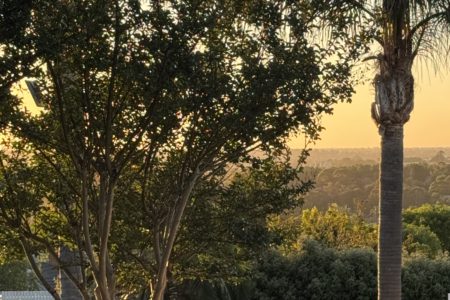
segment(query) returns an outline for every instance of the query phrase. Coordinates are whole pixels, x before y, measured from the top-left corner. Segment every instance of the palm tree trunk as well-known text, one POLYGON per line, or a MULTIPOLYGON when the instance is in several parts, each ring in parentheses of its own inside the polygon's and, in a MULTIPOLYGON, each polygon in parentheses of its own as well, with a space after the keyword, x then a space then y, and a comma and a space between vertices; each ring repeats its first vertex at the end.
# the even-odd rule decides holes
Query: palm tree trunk
POLYGON ((401 300, 401 274, 402 252, 402 201, 403 179, 403 125, 391 125, 380 130, 381 138, 380 186, 379 218, 378 271, 378 300, 401 300))

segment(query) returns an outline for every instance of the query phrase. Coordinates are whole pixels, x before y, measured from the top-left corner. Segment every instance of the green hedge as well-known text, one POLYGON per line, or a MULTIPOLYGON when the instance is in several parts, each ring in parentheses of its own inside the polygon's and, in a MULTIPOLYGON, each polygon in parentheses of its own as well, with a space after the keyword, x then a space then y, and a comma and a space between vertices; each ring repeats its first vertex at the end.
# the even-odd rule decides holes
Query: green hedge
MULTIPOLYGON (((297 255, 286 257, 276 252, 269 253, 259 264, 254 281, 255 288, 252 299, 264 300, 281 299, 285 300, 304 299, 347 299, 351 300, 358 299, 377 299, 376 280, 376 253, 370 249, 355 249, 339 251, 325 247, 314 241, 308 241, 297 255)), ((403 271, 403 300, 446 300, 450 289, 450 260, 433 260, 426 258, 418 258, 406 262, 403 271)))
POLYGON ((323 247, 318 242, 308 241, 298 256, 284 257, 277 253, 271 253, 262 260, 259 265, 255 282, 256 286, 253 299, 263 300, 282 299, 286 300, 309 299, 346 299, 351 300, 376 299, 376 257, 374 251, 367 249, 358 249, 346 250, 339 252, 333 249, 323 247))
POLYGON ((431 300, 429 299, 438 300, 447 300, 447 294, 450 293, 450 260, 432 260, 423 258, 421 259, 417 259, 406 263, 403 270, 403 299, 410 300, 431 300))

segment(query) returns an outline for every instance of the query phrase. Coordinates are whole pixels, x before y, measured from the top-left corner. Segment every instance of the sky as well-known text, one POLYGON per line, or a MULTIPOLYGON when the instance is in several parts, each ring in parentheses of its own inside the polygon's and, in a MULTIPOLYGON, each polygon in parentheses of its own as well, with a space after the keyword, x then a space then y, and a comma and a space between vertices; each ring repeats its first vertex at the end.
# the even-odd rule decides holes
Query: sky
MULTIPOLYGON (((425 69, 415 71, 415 102, 410 121, 404 125, 404 147, 450 147, 450 73, 444 70, 437 74, 432 70, 425 69)), ((365 148, 380 147, 380 138, 375 123, 371 120, 370 108, 374 98, 374 89, 370 82, 356 87, 356 92, 351 103, 336 104, 333 115, 327 115, 322 118, 322 125, 326 128, 321 134, 321 140, 312 145, 313 148, 365 148)), ((304 138, 292 138, 289 144, 293 148, 304 148, 304 138)))

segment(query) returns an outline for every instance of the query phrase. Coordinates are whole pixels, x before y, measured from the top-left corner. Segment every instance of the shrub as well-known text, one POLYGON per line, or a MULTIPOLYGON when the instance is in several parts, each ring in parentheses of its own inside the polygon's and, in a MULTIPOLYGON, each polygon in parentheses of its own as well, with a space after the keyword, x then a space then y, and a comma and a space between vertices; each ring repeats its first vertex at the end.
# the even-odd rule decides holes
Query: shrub
POLYGON ((406 263, 403 269, 403 276, 402 280, 403 286, 403 300, 441 300, 447 300, 447 294, 450 293, 450 260, 433 260, 424 258, 412 260, 406 263))
POLYGON ((450 205, 442 204, 427 204, 416 208, 407 209, 403 213, 403 222, 409 224, 413 224, 419 226, 425 226, 429 227, 431 231, 435 233, 439 239, 442 245, 443 250, 450 252, 450 205))
MULTIPOLYGON (((254 280, 254 288, 252 299, 265 300, 292 300, 303 299, 308 300, 337 299, 348 300, 377 299, 376 268, 376 253, 371 249, 351 249, 339 251, 331 248, 327 248, 316 241, 307 241, 296 255, 284 256, 277 252, 272 252, 266 255, 259 263, 254 280)), ((406 260, 403 270, 402 282, 403 286, 403 300, 446 300, 450 289, 450 260, 446 257, 434 260, 423 257, 406 260)))
POLYGON ((307 241, 298 255, 285 257, 277 253, 270 253, 262 260, 258 268, 253 299, 265 300, 278 299, 290 300, 299 299, 349 299, 353 300, 372 299, 376 298, 376 256, 372 249, 354 249, 339 251, 325 247, 314 241, 307 241))
POLYGON ((431 231, 429 227, 423 226, 418 226, 413 224, 409 224, 405 223, 403 229, 403 247, 404 253, 410 256, 424 256, 430 258, 434 258, 440 254, 442 254, 442 250, 441 243, 439 239, 435 233, 431 231))

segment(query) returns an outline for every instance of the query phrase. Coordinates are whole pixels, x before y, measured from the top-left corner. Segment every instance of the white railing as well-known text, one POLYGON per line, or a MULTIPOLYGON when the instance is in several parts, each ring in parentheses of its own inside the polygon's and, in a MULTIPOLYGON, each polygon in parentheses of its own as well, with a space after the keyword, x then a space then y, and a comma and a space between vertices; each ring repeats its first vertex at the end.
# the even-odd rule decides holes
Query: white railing
POLYGON ((0 292, 0 300, 53 300, 53 297, 46 291, 4 291, 0 292))

